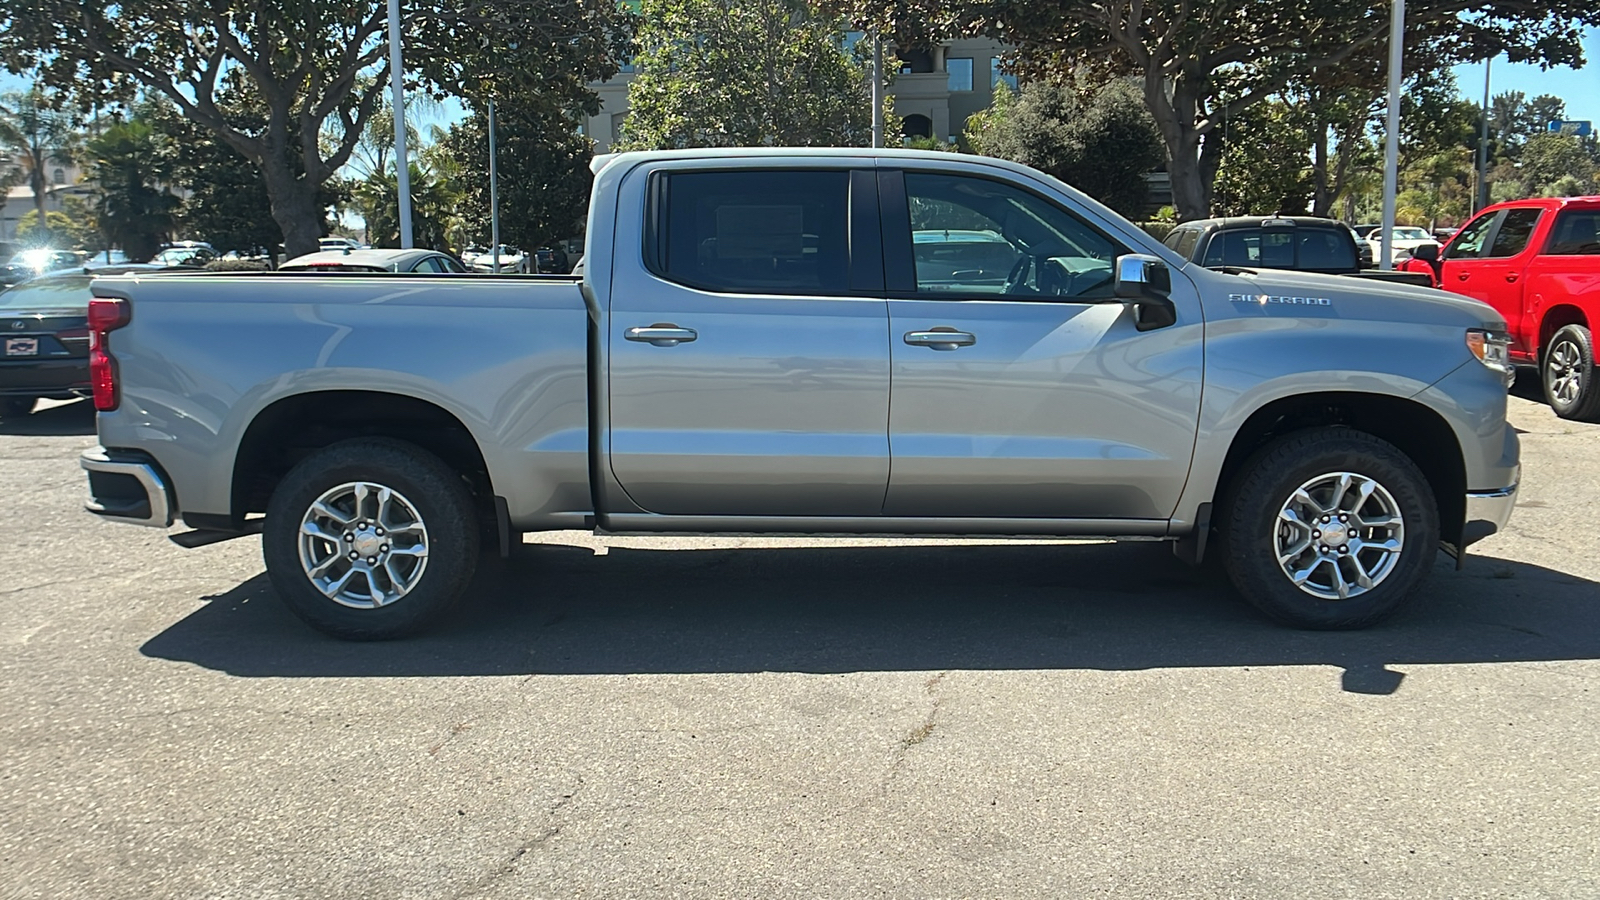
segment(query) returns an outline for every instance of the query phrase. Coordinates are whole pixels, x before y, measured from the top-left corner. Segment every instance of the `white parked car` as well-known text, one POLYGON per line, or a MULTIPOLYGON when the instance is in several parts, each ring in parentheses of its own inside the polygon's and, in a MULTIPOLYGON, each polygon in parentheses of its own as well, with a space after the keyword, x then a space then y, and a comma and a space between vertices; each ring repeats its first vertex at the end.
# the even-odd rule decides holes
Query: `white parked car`
POLYGON ((518 248, 500 244, 497 269, 495 265, 495 255, 492 249, 482 251, 470 264, 474 271, 480 273, 532 273, 533 261, 518 248))
MULTIPOLYGON (((1411 226, 1397 226, 1392 231, 1393 260, 1397 261, 1410 258, 1417 248, 1426 245, 1439 246, 1439 242, 1424 228, 1411 226)), ((1381 228, 1373 230, 1366 240, 1372 249, 1373 260, 1381 259, 1381 228)))

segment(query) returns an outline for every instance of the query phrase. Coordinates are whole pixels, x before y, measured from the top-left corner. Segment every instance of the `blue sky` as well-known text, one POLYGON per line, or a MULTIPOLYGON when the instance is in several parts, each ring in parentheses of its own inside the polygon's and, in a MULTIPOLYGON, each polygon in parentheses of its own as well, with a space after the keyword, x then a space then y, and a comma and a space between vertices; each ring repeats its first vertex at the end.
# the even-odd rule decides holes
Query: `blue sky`
MULTIPOLYGON (((1589 29, 1584 38, 1584 53, 1587 63, 1581 70, 1563 66, 1544 71, 1534 65, 1509 63, 1503 55, 1489 66, 1491 94, 1520 91, 1531 97, 1543 94, 1553 94, 1565 99, 1569 119, 1590 120, 1600 125, 1600 29, 1589 29)), ((1482 103, 1485 66, 1480 63, 1455 67, 1454 71, 1460 88, 1465 96, 1476 104, 1482 103)))

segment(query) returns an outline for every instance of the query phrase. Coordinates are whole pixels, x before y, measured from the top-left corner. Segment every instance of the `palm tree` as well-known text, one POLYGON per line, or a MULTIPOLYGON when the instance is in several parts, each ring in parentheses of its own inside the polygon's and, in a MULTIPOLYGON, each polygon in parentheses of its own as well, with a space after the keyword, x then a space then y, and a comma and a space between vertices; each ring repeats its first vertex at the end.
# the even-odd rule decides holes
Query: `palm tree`
POLYGON ((0 151, 13 160, 7 182, 27 181, 32 190, 41 234, 48 236, 45 202, 50 182, 47 176, 48 166, 71 164, 81 137, 71 116, 57 107, 60 98, 36 84, 28 91, 0 93, 0 151))

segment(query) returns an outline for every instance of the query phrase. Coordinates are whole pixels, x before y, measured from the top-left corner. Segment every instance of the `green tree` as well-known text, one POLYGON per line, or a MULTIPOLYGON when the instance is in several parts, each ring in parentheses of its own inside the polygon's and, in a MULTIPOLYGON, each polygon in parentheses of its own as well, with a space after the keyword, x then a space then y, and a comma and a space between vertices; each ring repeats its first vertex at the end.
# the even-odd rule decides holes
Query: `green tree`
POLYGON ((1313 143, 1307 118, 1299 108, 1277 100, 1260 103, 1246 109, 1238 118, 1227 123, 1223 154, 1214 185, 1212 211, 1221 216, 1252 215, 1305 215, 1315 189, 1311 165, 1313 143))
MULTIPOLYGON (((589 168, 594 143, 578 132, 576 115, 552 110, 514 97, 496 102, 496 134, 501 241, 529 250, 582 232, 592 175, 589 168)), ((454 179, 462 196, 460 208, 467 234, 475 241, 487 242, 490 236, 487 110, 474 109, 467 119, 452 126, 442 143, 457 167, 454 179)))
MULTIPOLYGON (((1220 124, 1284 90, 1295 79, 1339 67, 1349 79, 1377 87, 1384 77, 1382 47, 1390 28, 1390 4, 1358 0, 1219 0, 1202 4, 1189 0, 1146 0, 1136 3, 1066 3, 1048 0, 818 0, 827 8, 910 41, 961 32, 983 32, 1019 47, 1025 66, 1051 70, 1138 74, 1145 102, 1164 136, 1179 218, 1192 219, 1209 215, 1213 180, 1222 155, 1222 141, 1215 136, 1220 124)), ((1590 0, 1490 0, 1414 0, 1407 5, 1407 68, 1426 71, 1504 51, 1514 60, 1569 64, 1582 62, 1582 26, 1600 24, 1600 9, 1590 0)))
MULTIPOLYGON (((184 117, 176 106, 162 99, 153 99, 138 106, 138 115, 151 123, 158 133, 163 163, 167 168, 167 183, 184 195, 178 223, 185 234, 209 241, 220 250, 251 251, 258 247, 274 252, 284 242, 283 232, 273 215, 271 197, 261 169, 212 131, 184 117)), ((266 107, 234 79, 218 93, 218 106, 232 127, 242 131, 264 130, 268 114, 266 107)), ((315 203, 319 213, 346 196, 348 190, 343 178, 333 177, 321 184, 315 203)), ((292 169, 297 161, 292 156, 287 163, 292 169)))
POLYGON ((1526 142, 1521 151, 1521 179, 1524 191, 1531 196, 1568 196, 1586 193, 1596 174, 1596 166, 1579 139, 1573 135, 1546 132, 1535 135, 1526 142))
POLYGON ((1120 79, 1083 95, 1067 84, 1049 80, 1034 80, 1026 83, 1013 101, 1008 90, 997 90, 997 104, 990 110, 968 119, 967 141, 980 153, 1020 162, 1060 178, 1128 217, 1141 218, 1147 202, 1145 174, 1158 168, 1163 160, 1161 139, 1133 84, 1120 79))
POLYGON ((180 201, 162 186, 171 173, 161 154, 155 129, 148 121, 137 118, 112 126, 88 142, 86 155, 89 162, 88 179, 99 192, 95 212, 103 235, 113 244, 119 245, 132 260, 146 260, 152 257, 172 231, 180 201))
MULTIPOLYGON (((258 167, 265 180, 273 212, 291 255, 314 251, 324 223, 319 190, 347 161, 389 82, 385 4, 380 0, 297 0, 288 4, 225 0, 199 4, 184 0, 126 0, 113 4, 80 3, 76 0, 34 0, 7 11, 0 33, 0 61, 14 71, 37 69, 48 84, 77 91, 83 103, 129 98, 140 89, 159 94, 258 167), (239 128, 217 97, 230 76, 261 101, 268 114, 259 128, 239 128)), ((614 0, 563 1, 485 0, 467 5, 448 0, 409 0, 402 23, 407 75, 416 88, 471 96, 489 83, 564 104, 596 101, 587 84, 612 75, 631 38, 633 16, 614 0)))
MULTIPOLYGON (((460 196, 448 178, 444 176, 426 155, 420 153, 409 164, 413 238, 416 246, 448 251, 452 248, 452 235, 459 232, 458 224, 460 196)), ((368 238, 375 247, 400 247, 397 179, 394 170, 370 174, 351 188, 353 202, 366 221, 368 238)))
POLYGON ((38 228, 39 217, 36 210, 30 210, 18 219, 15 230, 16 238, 24 244, 37 245, 54 245, 71 248, 96 249, 94 220, 80 202, 75 207, 46 213, 46 227, 43 231, 38 228))
POLYGON ((34 222, 45 221, 43 234, 34 236, 42 242, 48 242, 52 226, 44 206, 50 185, 50 168, 72 163, 83 138, 72 116, 59 108, 65 98, 41 85, 36 85, 27 91, 0 93, 0 150, 6 168, 15 170, 0 173, 9 189, 10 184, 25 181, 32 190, 36 216, 34 222))
POLYGON ((813 14, 802 0, 644 0, 635 78, 628 93, 630 110, 618 149, 654 149, 717 146, 861 146, 870 143, 871 125, 867 71, 844 47, 839 20, 813 14))

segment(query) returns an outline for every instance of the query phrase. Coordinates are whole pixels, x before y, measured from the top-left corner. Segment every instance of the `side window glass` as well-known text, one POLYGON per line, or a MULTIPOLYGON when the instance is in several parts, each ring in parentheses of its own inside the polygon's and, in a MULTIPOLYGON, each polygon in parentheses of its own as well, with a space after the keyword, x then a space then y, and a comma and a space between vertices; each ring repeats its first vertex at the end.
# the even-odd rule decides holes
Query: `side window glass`
POLYGON ((437 260, 443 270, 450 273, 464 273, 465 269, 459 262, 453 258, 441 258, 437 260))
POLYGON ((1316 228, 1309 228, 1300 232, 1299 237, 1298 267, 1307 270, 1355 270, 1358 266, 1353 243, 1338 232, 1316 228))
POLYGON ((441 271, 435 257, 425 257, 417 262, 413 267, 412 271, 416 273, 437 273, 441 271))
POLYGON ((768 294, 844 294, 848 284, 848 171, 793 171, 669 172, 657 181, 657 255, 650 266, 659 275, 686 286, 716 292, 768 294))
POLYGON ((1559 214, 1548 249, 1544 252, 1551 255, 1600 255, 1600 210, 1567 210, 1559 214))
POLYGON ((1512 209, 1507 211, 1486 257, 1508 257, 1517 255, 1525 249, 1534 230, 1542 211, 1538 209, 1512 209))
POLYGON ((1483 255, 1484 244, 1491 226, 1499 213, 1491 213, 1479 217, 1463 228, 1450 243, 1444 258, 1451 259, 1467 259, 1478 258, 1483 255))
POLYGON ((1198 230, 1190 229, 1182 232, 1182 237, 1175 250, 1186 259, 1191 259, 1200 234, 1198 230))
POLYGON ((1110 295, 1114 259, 1126 250, 1072 214, 1038 196, 1011 185, 975 177, 907 172, 904 179, 909 204, 917 290, 922 293, 1023 297, 1098 298, 1110 295))

